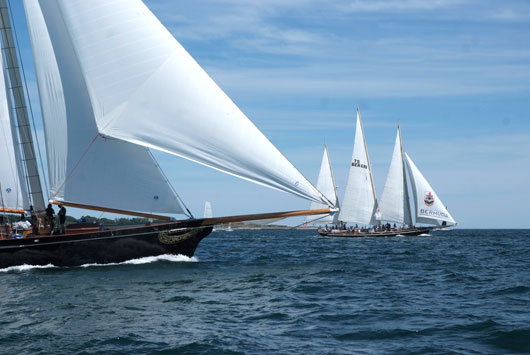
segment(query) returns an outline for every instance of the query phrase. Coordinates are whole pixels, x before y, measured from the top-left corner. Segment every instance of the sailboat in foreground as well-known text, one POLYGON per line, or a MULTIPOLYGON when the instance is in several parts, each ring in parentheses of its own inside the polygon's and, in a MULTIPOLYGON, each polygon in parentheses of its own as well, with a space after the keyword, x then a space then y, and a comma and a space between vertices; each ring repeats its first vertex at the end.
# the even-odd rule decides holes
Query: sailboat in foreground
POLYGON ((2 200, 1 209, 6 212, 29 210, 33 206, 33 231, 22 232, 16 240, 10 233, 0 241, 0 268, 23 264, 78 265, 88 263, 120 262, 133 258, 171 253, 192 256, 200 241, 211 232, 214 224, 299 216, 334 212, 334 205, 311 184, 254 125, 196 62, 140 0, 23 0, 33 53, 45 133, 50 202, 59 205, 158 219, 168 222, 118 230, 66 230, 66 234, 54 235, 53 224, 44 217, 45 204, 31 134, 7 0, 0 0, 0 23, 4 56, 6 62, 5 79, 0 86, 9 87, 0 105, 17 108, 2 111, 2 125, 12 133, 10 156, 19 158, 15 163, 0 167, 1 189, 10 195, 2 200), (179 156, 249 181, 320 203, 326 207, 322 209, 197 219, 193 217, 167 179, 151 153, 152 149, 179 156), (190 218, 176 221, 167 215, 182 214, 190 218), (6 190, 4 180, 13 182, 6 190), (23 169, 16 164, 24 162, 23 169))
POLYGON ((372 237, 415 236, 428 233, 432 230, 448 227, 447 223, 456 225, 455 221, 430 185, 409 157, 403 150, 399 124, 391 162, 384 189, 370 224, 379 224, 366 230, 356 229, 320 229, 319 233, 324 236, 339 237, 372 237), (413 220, 409 196, 409 189, 407 178, 406 169, 408 169, 415 206, 415 224, 413 220), (394 223, 393 227, 390 222, 394 223))

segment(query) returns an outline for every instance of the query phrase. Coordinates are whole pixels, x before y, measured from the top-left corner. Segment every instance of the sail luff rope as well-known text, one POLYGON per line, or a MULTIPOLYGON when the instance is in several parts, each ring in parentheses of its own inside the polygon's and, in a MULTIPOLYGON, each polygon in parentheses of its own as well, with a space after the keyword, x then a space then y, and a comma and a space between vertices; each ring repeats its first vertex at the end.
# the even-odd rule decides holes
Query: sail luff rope
POLYGON ((404 192, 405 206, 407 210, 408 218, 410 224, 409 227, 413 225, 412 218, 412 212, 410 203, 410 199, 408 191, 408 186, 406 176, 406 171, 403 148, 401 132, 399 122, 398 124, 398 131, 400 144, 400 148, 402 164, 403 176, 404 192))
MULTIPOLYGON (((11 10, 11 1, 7 0, 8 5, 8 9, 11 19, 12 27, 17 50, 20 61, 20 68, 22 72, 22 75, 26 92, 28 106, 31 118, 32 125, 33 131, 35 138, 40 166, 43 173, 42 177, 45 185, 44 193, 48 196, 48 183, 45 172, 44 167, 40 146, 40 142, 37 134, 36 127, 32 105, 30 96, 23 62, 15 24, 13 12, 11 10)), ((28 194, 32 195, 31 194, 28 189, 28 194)), ((29 180, 28 182, 28 186, 29 188, 29 180)))

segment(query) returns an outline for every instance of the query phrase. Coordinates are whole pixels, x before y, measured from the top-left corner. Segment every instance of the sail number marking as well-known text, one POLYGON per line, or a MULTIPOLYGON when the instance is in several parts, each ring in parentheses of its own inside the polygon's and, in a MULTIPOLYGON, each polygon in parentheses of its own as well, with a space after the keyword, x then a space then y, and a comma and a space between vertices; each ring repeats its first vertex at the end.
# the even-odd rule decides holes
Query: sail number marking
POLYGON ((354 167, 358 167, 361 168, 366 169, 368 168, 367 164, 364 164, 359 161, 361 160, 355 159, 354 159, 352 163, 353 168, 354 167))

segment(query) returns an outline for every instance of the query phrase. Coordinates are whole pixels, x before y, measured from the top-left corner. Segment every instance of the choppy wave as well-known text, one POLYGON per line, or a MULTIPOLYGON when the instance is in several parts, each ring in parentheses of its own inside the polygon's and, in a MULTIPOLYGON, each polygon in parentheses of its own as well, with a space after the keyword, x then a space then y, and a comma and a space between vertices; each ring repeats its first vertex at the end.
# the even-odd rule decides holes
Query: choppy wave
POLYGON ((117 266, 118 265, 135 265, 148 264, 162 261, 169 262, 175 262, 179 263, 184 262, 199 262, 198 258, 194 257, 189 257, 182 255, 164 254, 164 255, 145 257, 133 259, 118 263, 107 263, 103 264, 99 263, 94 263, 86 264, 79 266, 84 268, 91 267, 117 266))
POLYGON ((1 270, 13 272, 1 274, 2 292, 0 299, 0 348, 3 353, 56 353, 59 347, 63 353, 120 354, 124 353, 251 354, 270 353, 294 354, 333 353, 391 354, 530 354, 530 272, 530 231, 490 231, 456 230, 429 238, 320 238, 316 232, 291 230, 279 231, 261 230, 219 234, 202 242, 197 251, 200 260, 179 255, 168 255, 130 260, 121 263, 29 272, 17 272, 54 266, 22 266, 1 270))

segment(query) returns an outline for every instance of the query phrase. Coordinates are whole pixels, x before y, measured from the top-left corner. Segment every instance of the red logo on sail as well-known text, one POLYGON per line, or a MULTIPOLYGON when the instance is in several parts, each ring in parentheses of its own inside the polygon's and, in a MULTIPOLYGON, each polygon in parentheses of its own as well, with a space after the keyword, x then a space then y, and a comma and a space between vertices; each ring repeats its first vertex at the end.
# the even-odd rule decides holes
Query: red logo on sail
POLYGON ((424 202, 427 207, 431 207, 434 203, 435 202, 434 195, 430 192, 426 192, 425 195, 424 202))

